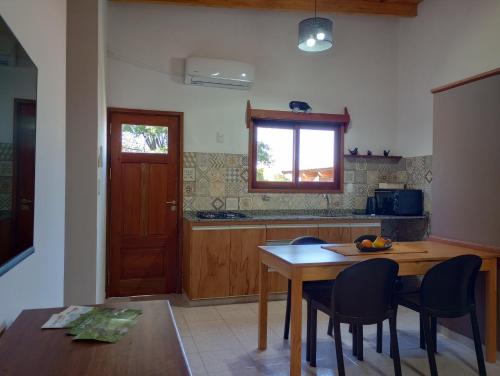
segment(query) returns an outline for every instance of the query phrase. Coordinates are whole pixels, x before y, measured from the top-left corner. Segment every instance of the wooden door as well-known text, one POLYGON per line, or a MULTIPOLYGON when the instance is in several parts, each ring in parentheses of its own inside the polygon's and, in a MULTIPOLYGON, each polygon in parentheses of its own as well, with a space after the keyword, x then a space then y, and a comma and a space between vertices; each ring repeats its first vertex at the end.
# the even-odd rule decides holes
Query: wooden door
POLYGON ((319 238, 329 243, 347 243, 351 242, 351 228, 349 223, 325 223, 323 224, 319 224, 318 235, 319 238))
POLYGON ((181 126, 182 114, 126 110, 111 110, 109 114, 110 127, 109 218, 108 276, 109 280, 108 296, 123 296, 174 293, 178 291, 179 264, 178 249, 178 236, 179 218, 182 207, 180 191, 180 178, 181 126))
POLYGON ((230 233, 231 246, 230 259, 230 295, 235 296, 257 294, 259 290, 259 257, 258 246, 266 244, 266 230, 265 225, 249 225, 247 226, 236 226, 231 228, 230 233))
POLYGON ((191 299, 224 297, 229 296, 230 289, 229 284, 230 279, 229 274, 231 240, 230 229, 216 226, 200 226, 192 228, 191 241, 191 254, 190 261, 191 287, 191 299))
POLYGON ((381 222, 360 222, 358 223, 351 223, 351 241, 353 241, 359 237, 363 235, 374 235, 381 236, 381 222))
POLYGON ((13 199, 13 227, 12 254, 14 255, 33 246, 34 216, 35 159, 36 121, 36 101, 32 100, 25 100, 15 99, 14 145, 14 165, 13 178, 14 186, 13 190, 14 194, 13 199))

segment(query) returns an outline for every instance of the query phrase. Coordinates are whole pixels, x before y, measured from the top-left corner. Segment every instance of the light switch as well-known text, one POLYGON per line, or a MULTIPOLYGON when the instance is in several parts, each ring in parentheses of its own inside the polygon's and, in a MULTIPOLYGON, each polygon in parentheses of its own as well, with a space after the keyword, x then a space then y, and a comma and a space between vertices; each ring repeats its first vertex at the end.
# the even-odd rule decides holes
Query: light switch
POLYGON ((220 144, 224 143, 224 134, 220 132, 217 132, 216 135, 216 142, 218 143, 222 143, 220 144))

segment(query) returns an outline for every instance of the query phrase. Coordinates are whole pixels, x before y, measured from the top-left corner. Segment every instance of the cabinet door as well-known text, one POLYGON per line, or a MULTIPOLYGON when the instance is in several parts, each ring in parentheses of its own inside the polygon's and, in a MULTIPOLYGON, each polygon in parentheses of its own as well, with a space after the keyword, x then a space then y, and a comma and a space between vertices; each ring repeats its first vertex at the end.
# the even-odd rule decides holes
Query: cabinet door
POLYGON ((247 226, 233 226, 230 231, 230 241, 231 245, 230 252, 230 296, 257 294, 259 290, 259 252, 257 246, 266 244, 266 230, 265 225, 249 225, 247 226))
POLYGON ((318 225, 314 224, 277 224, 275 225, 267 225, 267 240, 272 241, 278 241, 289 242, 294 239, 298 237, 305 236, 311 236, 318 237, 318 225))
POLYGON ((319 224, 318 234, 319 232, 319 238, 329 243, 351 243, 351 228, 349 223, 323 223, 325 224, 319 224))
POLYGON ((381 222, 355 222, 351 224, 351 241, 353 241, 360 236, 365 235, 374 235, 381 236, 381 222))
POLYGON ((229 227, 207 226, 192 227, 191 240, 190 276, 191 282, 190 290, 191 288, 192 299, 222 297, 229 296, 230 232, 229 227))

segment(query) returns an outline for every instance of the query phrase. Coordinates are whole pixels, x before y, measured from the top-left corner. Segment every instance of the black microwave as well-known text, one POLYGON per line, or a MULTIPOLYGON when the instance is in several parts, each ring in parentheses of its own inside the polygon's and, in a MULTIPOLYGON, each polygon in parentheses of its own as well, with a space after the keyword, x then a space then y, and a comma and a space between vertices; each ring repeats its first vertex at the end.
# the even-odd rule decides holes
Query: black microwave
POLYGON ((419 216, 423 214, 423 194, 422 190, 410 189, 375 189, 375 214, 380 215, 411 216, 419 216))

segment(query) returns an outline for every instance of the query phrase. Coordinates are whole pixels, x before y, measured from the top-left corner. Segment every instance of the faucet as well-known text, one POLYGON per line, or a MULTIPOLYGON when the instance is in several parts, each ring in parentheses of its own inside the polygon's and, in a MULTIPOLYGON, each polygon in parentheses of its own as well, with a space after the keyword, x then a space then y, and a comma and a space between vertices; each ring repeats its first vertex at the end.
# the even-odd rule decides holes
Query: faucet
POLYGON ((327 205, 327 210, 329 213, 331 209, 330 204, 330 200, 329 195, 325 193, 324 195, 323 193, 323 197, 326 199, 327 205))

